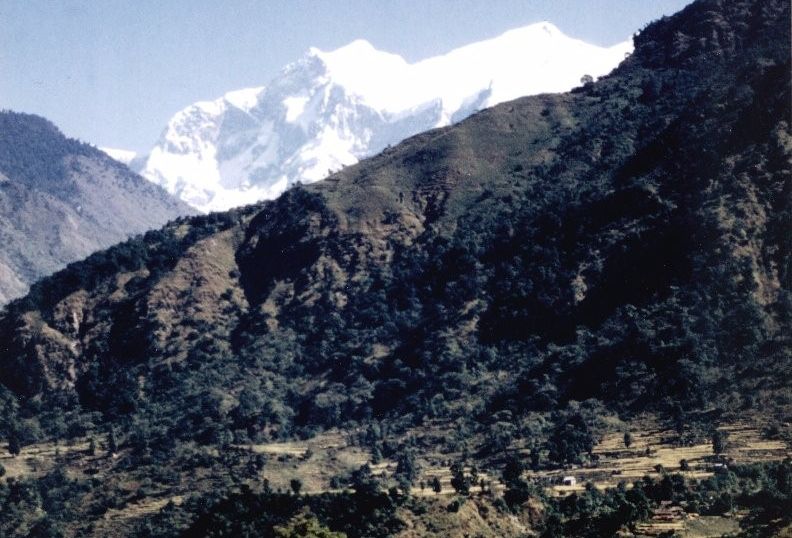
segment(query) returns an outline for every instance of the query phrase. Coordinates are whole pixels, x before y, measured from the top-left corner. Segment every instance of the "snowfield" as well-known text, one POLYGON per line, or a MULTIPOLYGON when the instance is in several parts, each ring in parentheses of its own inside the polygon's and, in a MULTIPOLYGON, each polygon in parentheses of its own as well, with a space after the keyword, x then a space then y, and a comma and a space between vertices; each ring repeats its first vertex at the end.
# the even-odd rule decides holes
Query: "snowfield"
POLYGON ((285 67, 267 86, 230 92, 215 101, 197 102, 174 115, 150 153, 131 163, 142 175, 201 211, 217 211, 276 197, 295 182, 311 183, 419 132, 457 122, 478 110, 526 95, 566 91, 580 84, 582 75, 601 76, 613 69, 633 48, 630 40, 606 49, 566 36, 548 21, 505 32, 498 37, 464 46, 448 53, 410 64, 398 55, 380 51, 362 39, 328 53, 311 47, 301 59, 285 67))

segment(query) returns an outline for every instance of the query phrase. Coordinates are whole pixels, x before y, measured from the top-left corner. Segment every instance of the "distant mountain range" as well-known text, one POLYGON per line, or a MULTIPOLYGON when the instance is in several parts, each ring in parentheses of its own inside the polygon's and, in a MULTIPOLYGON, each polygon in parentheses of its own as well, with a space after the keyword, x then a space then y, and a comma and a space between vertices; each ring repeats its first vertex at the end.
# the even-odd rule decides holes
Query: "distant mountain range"
POLYGON ((633 49, 629 40, 609 48, 597 47, 567 36, 547 21, 504 33, 499 37, 458 48, 446 54, 410 64, 398 55, 380 51, 361 39, 329 53, 312 48, 301 59, 285 67, 267 86, 233 91, 216 100, 196 103, 175 114, 149 154, 132 160, 132 154, 108 149, 109 153, 181 199, 201 211, 221 210, 276 197, 294 182, 311 183, 417 133, 456 122, 481 109, 525 95, 566 91, 579 84, 585 74, 596 78, 610 71, 633 49))
POLYGON ((50 122, 37 116, 4 111, 0 113, 0 305, 25 294, 34 281, 90 254, 146 230, 159 227, 178 216, 192 214, 194 210, 89 145, 67 138, 50 122))

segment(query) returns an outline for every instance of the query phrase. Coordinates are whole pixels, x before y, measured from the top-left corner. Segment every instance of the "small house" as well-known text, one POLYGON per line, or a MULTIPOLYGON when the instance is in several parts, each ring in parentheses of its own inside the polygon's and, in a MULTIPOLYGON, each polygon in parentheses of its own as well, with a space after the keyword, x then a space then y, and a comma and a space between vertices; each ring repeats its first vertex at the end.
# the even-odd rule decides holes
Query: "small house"
POLYGON ((573 476, 566 476, 562 478, 562 485, 567 486, 575 486, 577 482, 575 477, 573 476))

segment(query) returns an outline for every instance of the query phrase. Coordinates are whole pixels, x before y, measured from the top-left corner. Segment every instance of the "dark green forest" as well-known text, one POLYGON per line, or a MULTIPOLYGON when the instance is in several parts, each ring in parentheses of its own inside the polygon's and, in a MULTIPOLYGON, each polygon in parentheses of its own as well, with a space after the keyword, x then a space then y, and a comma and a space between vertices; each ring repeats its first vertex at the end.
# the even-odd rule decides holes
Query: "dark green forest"
POLYGON ((42 188, 63 188, 67 186, 66 167, 63 159, 68 156, 87 156, 98 152, 95 148, 75 140, 64 137, 51 122, 38 116, 13 112, 8 110, 0 110, 0 169, 6 175, 24 183, 42 188))

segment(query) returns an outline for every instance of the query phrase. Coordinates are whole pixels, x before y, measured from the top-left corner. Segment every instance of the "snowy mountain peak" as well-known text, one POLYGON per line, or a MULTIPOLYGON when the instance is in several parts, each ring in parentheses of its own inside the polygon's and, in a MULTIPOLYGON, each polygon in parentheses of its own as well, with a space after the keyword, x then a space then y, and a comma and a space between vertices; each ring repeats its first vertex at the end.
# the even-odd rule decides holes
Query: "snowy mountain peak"
POLYGON ((137 155, 135 151, 120 149, 116 148, 103 147, 99 148, 99 149, 113 159, 126 165, 129 165, 137 155))
POLYGON ((328 53, 311 47, 302 58, 284 67, 267 86, 233 91, 216 100, 198 102, 183 109, 171 119, 157 144, 143 161, 141 174, 203 211, 220 210, 277 196, 295 181, 308 182, 320 180, 328 174, 421 131, 459 121, 477 110, 525 95, 565 91, 577 85, 584 74, 599 77, 614 68, 633 47, 628 41, 606 49, 567 37, 551 23, 546 21, 505 32, 497 37, 458 48, 442 55, 410 63, 398 55, 379 50, 361 38, 328 53))
POLYGON ((541 36, 545 38, 562 37, 566 37, 561 30, 549 21, 540 21, 542 22, 534 23, 529 25, 506 31, 500 37, 515 35, 528 35, 541 36))
POLYGON ((224 100, 236 107, 247 112, 257 104, 259 96, 265 89, 262 85, 261 87, 257 87, 227 92, 224 96, 224 100))
POLYGON ((357 39, 333 51, 325 52, 313 47, 309 49, 309 54, 322 58, 323 60, 336 61, 351 61, 364 60, 378 55, 385 54, 375 48, 371 43, 364 39, 357 39))
POLYGON ((371 43, 364 39, 357 39, 332 51, 324 51, 315 47, 309 48, 305 56, 319 58, 328 65, 340 66, 351 63, 358 62, 370 63, 379 61, 388 56, 400 58, 398 55, 378 50, 371 43))

